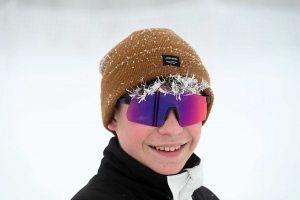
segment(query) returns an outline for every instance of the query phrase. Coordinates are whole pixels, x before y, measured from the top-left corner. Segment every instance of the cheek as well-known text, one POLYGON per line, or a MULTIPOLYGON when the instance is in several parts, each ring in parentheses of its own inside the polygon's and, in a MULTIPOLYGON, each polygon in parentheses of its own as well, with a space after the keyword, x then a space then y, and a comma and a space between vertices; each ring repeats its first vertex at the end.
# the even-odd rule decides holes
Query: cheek
POLYGON ((199 142, 202 130, 202 123, 198 123, 200 124, 196 124, 189 127, 188 130, 191 136, 193 141, 192 144, 192 148, 194 148, 194 150, 197 146, 199 142))
POLYGON ((118 135, 119 141, 123 149, 129 154, 134 157, 143 151, 143 144, 146 139, 147 139, 151 132, 151 127, 150 127, 140 124, 135 123, 128 121, 126 123, 122 124, 122 127, 120 127, 118 135))

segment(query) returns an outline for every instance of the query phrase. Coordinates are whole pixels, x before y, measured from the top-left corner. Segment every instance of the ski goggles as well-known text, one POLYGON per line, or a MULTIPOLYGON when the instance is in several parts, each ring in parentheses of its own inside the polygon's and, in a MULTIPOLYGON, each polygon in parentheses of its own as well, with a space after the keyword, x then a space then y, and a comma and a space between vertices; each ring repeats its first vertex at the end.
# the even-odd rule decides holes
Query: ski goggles
POLYGON ((128 97, 121 97, 118 102, 122 103, 129 104, 127 112, 127 119, 130 121, 151 126, 158 127, 162 127, 167 118, 170 110, 174 110, 176 117, 178 121, 179 125, 183 127, 201 122, 205 120, 207 115, 207 105, 210 101, 210 96, 202 96, 197 94, 193 94, 187 93, 180 95, 180 99, 174 95, 156 92, 152 95, 147 95, 145 100, 140 101, 140 99, 128 97))

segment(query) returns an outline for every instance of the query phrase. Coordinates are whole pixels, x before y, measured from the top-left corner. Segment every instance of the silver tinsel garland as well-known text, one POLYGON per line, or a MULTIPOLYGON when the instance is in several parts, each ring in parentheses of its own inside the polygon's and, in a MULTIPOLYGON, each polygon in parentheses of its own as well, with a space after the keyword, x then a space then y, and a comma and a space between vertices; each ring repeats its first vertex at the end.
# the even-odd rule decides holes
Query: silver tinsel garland
POLYGON ((191 77, 186 76, 182 76, 178 74, 173 75, 171 74, 165 78, 161 77, 159 77, 149 85, 143 82, 143 76, 141 80, 142 84, 141 85, 136 87, 129 90, 127 90, 130 97, 140 99, 140 101, 138 102, 145 100, 146 96, 148 95, 152 95, 156 92, 158 91, 165 94, 172 94, 177 97, 175 98, 180 100, 180 95, 185 94, 183 93, 192 94, 197 94, 201 95, 201 92, 206 89, 210 87, 207 81, 203 79, 202 79, 200 83, 195 77, 193 74, 191 77))

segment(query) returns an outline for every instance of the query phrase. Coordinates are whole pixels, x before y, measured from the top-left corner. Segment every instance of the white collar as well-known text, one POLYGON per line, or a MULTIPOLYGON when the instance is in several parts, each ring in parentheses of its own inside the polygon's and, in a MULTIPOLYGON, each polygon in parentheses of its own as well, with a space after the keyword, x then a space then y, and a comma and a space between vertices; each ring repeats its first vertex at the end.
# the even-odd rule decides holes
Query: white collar
POLYGON ((203 167, 202 162, 201 160, 200 164, 192 168, 187 168, 183 170, 185 171, 179 174, 167 176, 167 179, 169 187, 173 195, 173 200, 192 200, 192 195, 194 191, 202 186, 203 182, 203 167))

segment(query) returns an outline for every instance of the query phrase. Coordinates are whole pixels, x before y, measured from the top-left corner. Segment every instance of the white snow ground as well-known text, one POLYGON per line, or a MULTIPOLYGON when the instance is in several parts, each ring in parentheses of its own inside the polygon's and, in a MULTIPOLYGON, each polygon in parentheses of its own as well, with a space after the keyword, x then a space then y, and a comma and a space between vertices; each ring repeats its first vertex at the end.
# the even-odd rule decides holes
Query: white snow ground
POLYGON ((103 55, 134 30, 152 27, 164 27, 171 28, 194 47, 199 54, 211 76, 212 88, 215 94, 215 104, 206 125, 204 126, 200 143, 196 152, 204 161, 204 185, 211 189, 222 200, 284 199, 293 200, 300 200, 300 129, 299 124, 300 108, 299 103, 300 69, 300 8, 269 6, 259 4, 225 3, 218 1, 196 1, 190 0, 171 4, 123 8, 89 9, 44 6, 40 5, 19 3, 12 1, 0 4, 0 191, 0 200, 42 199, 49 200, 70 199, 97 172, 103 151, 111 135, 102 127, 99 100, 99 85, 101 76, 98 71, 98 64, 103 55))

